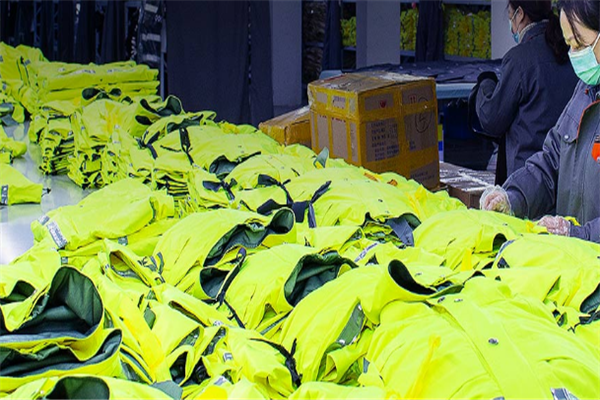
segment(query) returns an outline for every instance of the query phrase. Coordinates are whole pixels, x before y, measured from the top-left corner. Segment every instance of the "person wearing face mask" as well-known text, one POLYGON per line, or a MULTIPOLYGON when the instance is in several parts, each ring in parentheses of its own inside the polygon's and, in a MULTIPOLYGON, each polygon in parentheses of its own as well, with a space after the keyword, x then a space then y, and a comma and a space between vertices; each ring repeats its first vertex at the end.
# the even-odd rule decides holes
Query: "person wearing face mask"
POLYGON ((542 150, 528 159, 525 166, 511 175, 503 187, 488 188, 481 197, 481 208, 533 219, 541 218, 538 224, 546 227, 550 233, 576 237, 600 243, 600 12, 600 0, 560 0, 559 4, 561 25, 565 41, 570 47, 569 56, 574 69, 580 80, 571 99, 556 124, 549 132, 542 150), (574 217, 581 225, 575 224, 564 217, 574 217))
POLYGON ((480 124, 486 135, 499 144, 496 174, 496 184, 502 184, 510 174, 525 165, 525 161, 532 155, 541 149, 547 133, 556 122, 571 96, 578 80, 568 60, 568 48, 563 39, 558 16, 553 12, 551 0, 509 0, 507 9, 509 29, 517 45, 508 52, 503 59, 500 80, 491 72, 485 72, 480 76, 471 96, 470 103, 471 112, 477 115, 480 124))

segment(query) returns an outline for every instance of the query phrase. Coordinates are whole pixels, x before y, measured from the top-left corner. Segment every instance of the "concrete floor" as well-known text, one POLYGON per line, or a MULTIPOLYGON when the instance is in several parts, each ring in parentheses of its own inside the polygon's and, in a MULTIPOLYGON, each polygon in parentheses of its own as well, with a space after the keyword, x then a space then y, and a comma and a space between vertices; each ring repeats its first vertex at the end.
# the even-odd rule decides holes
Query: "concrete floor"
POLYGON ((44 188, 51 189, 50 193, 43 195, 41 204, 22 204, 0 207, 0 264, 6 264, 29 249, 33 244, 33 235, 30 229, 31 222, 39 218, 49 211, 62 206, 76 204, 93 190, 83 190, 72 182, 66 175, 52 176, 46 176, 38 169, 41 162, 41 152, 38 145, 29 143, 27 132, 28 124, 15 127, 5 128, 7 134, 18 140, 28 143, 28 152, 23 156, 14 160, 12 166, 22 173, 33 182, 43 184, 44 188))

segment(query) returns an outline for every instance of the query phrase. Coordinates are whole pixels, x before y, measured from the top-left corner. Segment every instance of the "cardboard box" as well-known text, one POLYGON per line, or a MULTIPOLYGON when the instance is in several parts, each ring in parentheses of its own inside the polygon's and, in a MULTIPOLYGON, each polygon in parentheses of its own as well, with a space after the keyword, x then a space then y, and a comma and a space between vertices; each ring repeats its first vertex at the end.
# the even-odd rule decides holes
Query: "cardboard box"
POLYGON ((395 172, 418 181, 429 188, 437 187, 439 183, 438 120, 435 80, 431 79, 378 71, 361 73, 352 73, 314 82, 308 85, 313 150, 318 153, 327 146, 332 157, 342 158, 352 164, 362 166, 375 172, 395 172))
POLYGON ((301 144, 311 148, 311 133, 309 113, 309 107, 307 106, 285 114, 264 122, 259 125, 260 130, 280 143, 286 145, 301 144))
POLYGON ((495 179, 495 173, 488 171, 477 171, 443 162, 440 162, 440 181, 447 186, 449 195, 460 200, 470 208, 479 208, 479 201, 484 190, 489 186, 494 185, 495 179))

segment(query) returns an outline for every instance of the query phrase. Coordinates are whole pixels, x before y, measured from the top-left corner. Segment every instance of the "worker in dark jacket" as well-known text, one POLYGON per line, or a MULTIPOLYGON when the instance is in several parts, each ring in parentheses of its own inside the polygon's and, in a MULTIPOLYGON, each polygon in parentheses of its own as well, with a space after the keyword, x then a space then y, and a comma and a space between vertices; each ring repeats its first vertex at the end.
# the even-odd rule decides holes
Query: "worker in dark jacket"
POLYGON ((556 122, 571 96, 578 79, 568 61, 568 48, 563 39, 558 16, 553 12, 551 0, 508 0, 508 14, 511 32, 518 45, 511 49, 503 59, 500 81, 493 73, 484 73, 480 78, 480 83, 476 89, 476 112, 480 123, 485 133, 500 142, 496 184, 502 184, 506 177, 525 165, 525 161, 532 155, 541 149, 545 138, 548 132, 556 122))
POLYGON ((550 233, 576 237, 600 243, 600 29, 600 2, 596 0, 560 0, 559 5, 561 10, 560 21, 565 39, 570 48, 569 56, 574 69, 580 80, 571 99, 556 125, 550 131, 544 143, 543 150, 528 159, 525 166, 512 174, 502 188, 498 187, 488 189, 481 198, 482 209, 504 212, 534 219, 544 217, 537 223, 548 228, 550 233), (566 220, 566 216, 576 217, 581 226, 566 220), (554 213, 556 216, 543 216, 554 213))

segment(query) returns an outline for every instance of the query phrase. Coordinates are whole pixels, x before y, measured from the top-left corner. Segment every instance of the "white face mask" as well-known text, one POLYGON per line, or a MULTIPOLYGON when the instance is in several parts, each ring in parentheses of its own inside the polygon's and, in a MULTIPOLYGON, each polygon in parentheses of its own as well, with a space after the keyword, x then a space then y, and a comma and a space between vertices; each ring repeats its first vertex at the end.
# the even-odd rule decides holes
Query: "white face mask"
POLYGON ((575 72, 582 81, 589 85, 595 86, 600 84, 600 65, 595 55, 594 50, 600 40, 600 32, 592 46, 585 47, 585 48, 579 51, 575 52, 570 51, 569 54, 570 59, 575 72))
POLYGON ((512 18, 509 19, 509 28, 515 42, 518 44, 520 40, 520 35, 518 31, 517 32, 513 32, 513 27, 512 23, 516 16, 519 10, 521 10, 520 6, 519 8, 518 7, 514 12, 512 18))

